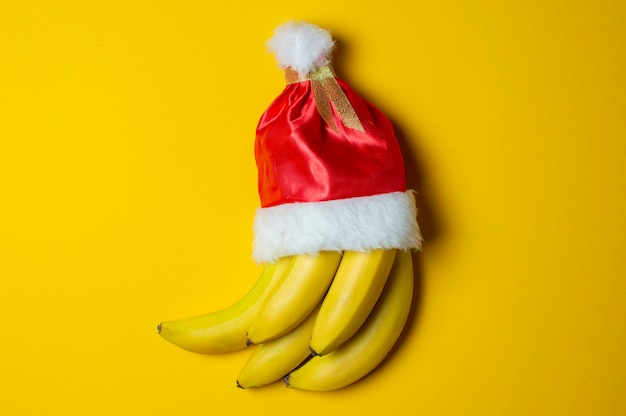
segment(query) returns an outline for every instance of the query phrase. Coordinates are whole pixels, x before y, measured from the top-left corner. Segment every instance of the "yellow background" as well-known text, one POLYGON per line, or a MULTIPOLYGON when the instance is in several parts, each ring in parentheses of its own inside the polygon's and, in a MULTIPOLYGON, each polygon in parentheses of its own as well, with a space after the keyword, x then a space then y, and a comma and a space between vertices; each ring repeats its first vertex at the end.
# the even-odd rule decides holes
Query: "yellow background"
POLYGON ((4 1, 0 5, 0 412, 4 414, 230 415, 257 414, 341 415, 368 412, 403 415, 626 415, 626 116, 626 4, 622 1, 385 1, 353 0, 213 2, 207 1, 4 1), (427 241, 417 261, 419 294, 406 336, 383 367, 353 387, 323 395, 287 390, 280 383, 252 392, 235 388, 235 379, 249 352, 206 357, 182 351, 157 336, 156 323, 225 307, 246 292, 261 269, 250 260, 252 219, 258 203, 253 147, 257 118, 283 88, 283 75, 263 46, 276 25, 290 19, 304 19, 330 29, 337 39, 336 72, 393 119, 406 156, 409 183, 420 191, 420 219, 427 241))

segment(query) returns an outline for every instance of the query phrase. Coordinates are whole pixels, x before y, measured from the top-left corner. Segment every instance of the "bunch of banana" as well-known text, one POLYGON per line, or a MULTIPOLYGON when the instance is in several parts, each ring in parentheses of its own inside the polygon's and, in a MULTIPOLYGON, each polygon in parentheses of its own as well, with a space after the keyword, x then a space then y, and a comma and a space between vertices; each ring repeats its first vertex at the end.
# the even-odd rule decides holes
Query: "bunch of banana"
POLYGON ((342 388, 362 378, 377 366, 389 352, 401 333, 411 306, 413 290, 413 270, 411 252, 391 249, 365 252, 350 251, 342 252, 327 251, 312 255, 300 255, 281 258, 277 262, 266 265, 255 285, 243 298, 226 309, 179 321, 163 322, 158 326, 159 334, 169 341, 187 350, 199 353, 221 353, 240 350, 253 345, 253 351, 237 377, 237 386, 244 388, 260 387, 282 379, 289 388, 324 391, 342 388))

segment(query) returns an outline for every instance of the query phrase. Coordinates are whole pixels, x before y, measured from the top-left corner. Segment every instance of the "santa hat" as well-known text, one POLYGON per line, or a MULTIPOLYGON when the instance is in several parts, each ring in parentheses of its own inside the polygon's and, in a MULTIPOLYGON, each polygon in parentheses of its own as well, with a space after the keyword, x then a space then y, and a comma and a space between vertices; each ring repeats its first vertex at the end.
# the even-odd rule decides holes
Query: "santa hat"
POLYGON ((304 22, 289 22, 278 27, 268 45, 286 74, 287 86, 262 115, 257 128, 255 148, 261 206, 255 214, 254 229, 253 258, 259 263, 268 263, 285 256, 316 253, 322 251, 366 251, 376 249, 420 249, 421 237, 417 223, 414 193, 407 189, 403 159, 391 122, 379 110, 359 96, 341 79, 337 78, 329 65, 334 43, 329 32, 304 22))

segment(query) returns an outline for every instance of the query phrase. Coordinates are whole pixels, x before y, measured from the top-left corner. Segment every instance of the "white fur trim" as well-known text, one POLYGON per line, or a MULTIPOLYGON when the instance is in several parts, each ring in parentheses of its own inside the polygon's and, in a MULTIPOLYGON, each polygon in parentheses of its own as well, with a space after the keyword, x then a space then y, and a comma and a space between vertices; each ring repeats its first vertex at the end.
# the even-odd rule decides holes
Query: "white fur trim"
POLYGON ((267 208, 258 208, 254 220, 253 259, 258 263, 270 263, 281 257, 298 254, 308 254, 323 251, 364 251, 383 248, 416 249, 421 248, 421 235, 417 224, 415 199, 412 191, 407 191, 321 202, 285 204, 267 208))
POLYGON ((314 25, 303 22, 292 22, 290 21, 279 26, 275 29, 274 36, 267 42, 267 46, 274 54, 280 67, 284 69, 289 68, 298 71, 301 75, 305 75, 317 67, 330 64, 330 53, 334 45, 334 42, 329 32, 314 25))

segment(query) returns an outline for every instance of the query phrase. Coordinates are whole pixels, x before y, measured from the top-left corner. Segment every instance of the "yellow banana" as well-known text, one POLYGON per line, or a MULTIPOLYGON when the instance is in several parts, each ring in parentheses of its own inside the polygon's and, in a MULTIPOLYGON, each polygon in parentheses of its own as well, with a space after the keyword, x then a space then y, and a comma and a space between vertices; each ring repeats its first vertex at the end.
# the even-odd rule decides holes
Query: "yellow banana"
POLYGON ((392 348, 403 329, 411 306, 414 281, 412 260, 410 252, 403 252, 399 251, 385 288, 370 316, 356 334, 348 341, 327 355, 313 357, 302 366, 289 374, 283 379, 288 388, 316 391, 327 391, 339 389, 349 385, 362 378, 375 368, 385 357, 392 348))
POLYGON ((319 305, 304 321, 293 330, 278 338, 256 346, 240 373, 237 380, 237 386, 245 389, 267 385, 279 380, 303 362, 310 354, 309 345, 314 324, 319 310, 319 305))
POLYGON ((326 251, 315 254, 293 256, 283 278, 271 292, 261 308, 259 314, 248 330, 248 339, 250 343, 260 344, 280 336, 293 329, 305 319, 320 302, 328 290, 342 257, 342 252, 326 251))
POLYGON ((323 303, 314 327, 310 347, 314 355, 324 355, 335 349, 354 335, 369 315, 384 287, 393 264, 396 253, 395 249, 388 250, 377 250, 366 252, 349 251, 345 252, 333 281, 323 303))
POLYGON ((224 309, 206 314, 182 320, 165 322, 160 323, 158 327, 159 334, 165 339, 182 348, 192 352, 209 354, 230 352, 246 348, 247 331, 260 309, 263 302, 287 269, 290 259, 284 258, 274 263, 266 265, 256 282, 247 294, 234 304, 224 309))

